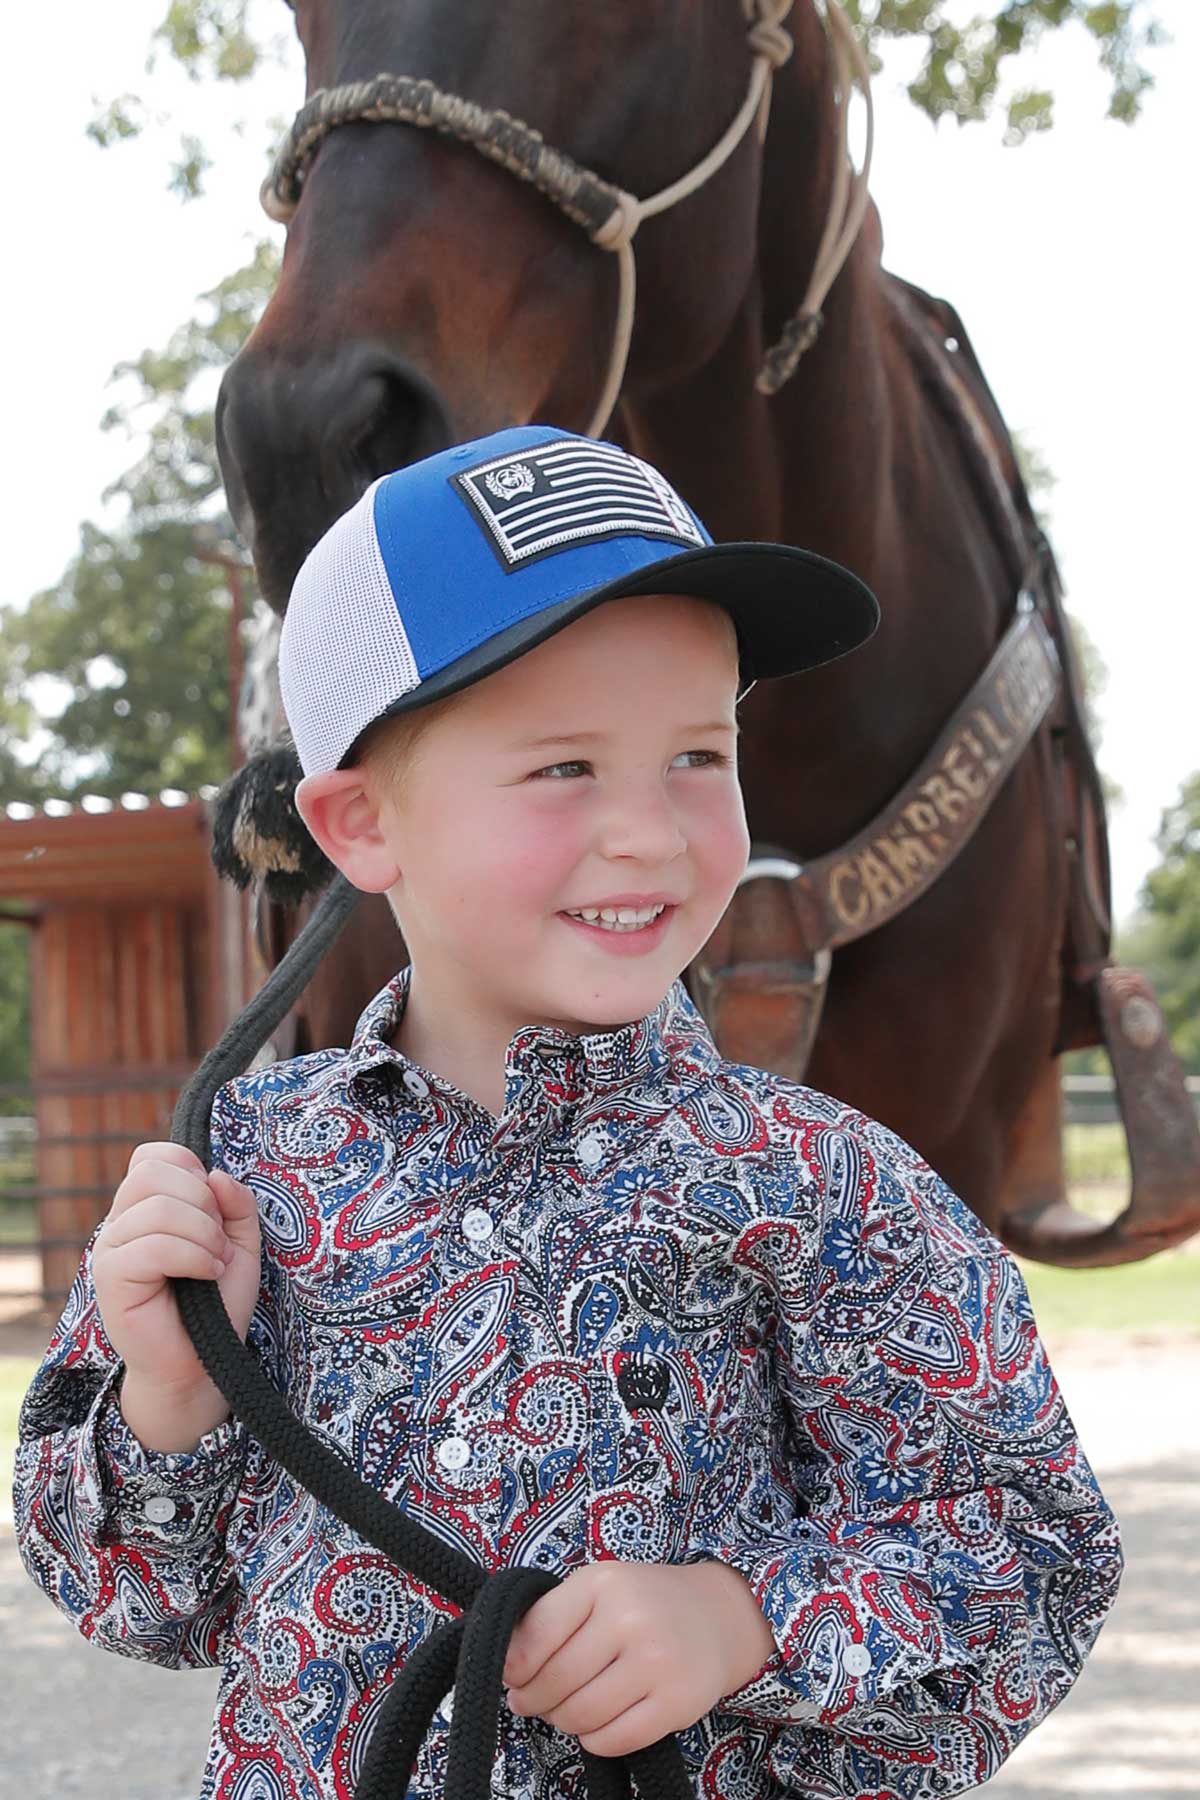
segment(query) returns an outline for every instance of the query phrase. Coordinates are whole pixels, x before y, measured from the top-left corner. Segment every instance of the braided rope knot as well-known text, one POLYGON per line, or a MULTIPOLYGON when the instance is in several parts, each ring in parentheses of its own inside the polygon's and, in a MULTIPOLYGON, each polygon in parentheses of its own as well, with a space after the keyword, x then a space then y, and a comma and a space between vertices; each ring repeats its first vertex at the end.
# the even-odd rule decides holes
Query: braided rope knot
POLYGON ((803 356, 817 340, 824 322, 823 312, 802 307, 786 323, 778 341, 766 352, 755 385, 758 392, 770 396, 778 392, 790 379, 803 356))
POLYGON ((794 53, 794 39, 783 23, 792 10, 793 0, 757 0, 754 19, 747 34, 747 41, 754 54, 768 62, 773 72, 783 67, 794 53))
POLYGON ((642 212, 641 204, 636 197, 617 188, 614 192, 615 204, 612 213, 600 226, 591 233, 592 239, 597 246, 609 251, 618 252, 630 244, 641 222, 642 212))

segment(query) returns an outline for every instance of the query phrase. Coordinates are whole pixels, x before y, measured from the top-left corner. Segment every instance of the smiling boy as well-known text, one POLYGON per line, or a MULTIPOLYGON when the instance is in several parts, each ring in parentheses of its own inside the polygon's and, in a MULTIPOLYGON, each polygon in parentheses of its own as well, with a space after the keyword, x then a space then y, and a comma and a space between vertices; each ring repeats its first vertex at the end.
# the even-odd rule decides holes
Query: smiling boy
MULTIPOLYGON (((296 798, 310 833, 357 888, 388 894, 412 960, 364 1011, 352 1043, 239 1078, 217 1097, 213 1175, 177 1146, 141 1145, 93 1243, 22 1414, 16 1517, 26 1566, 96 1643, 173 1666, 225 1665, 202 1796, 346 1797, 387 1683, 438 1620, 439 1603, 299 1492, 248 1437, 202 1371, 174 1309, 169 1276, 217 1278, 231 1319, 300 1415, 390 1497, 487 1568, 533 1564, 569 1577, 531 1609, 513 1637, 493 1791, 514 1800, 564 1800, 578 1792, 579 1748, 620 1755, 676 1730, 697 1792, 714 1800, 931 1799, 981 1783, 1070 1686, 1113 1598, 1121 1564, 1115 1527, 1074 1437, 1010 1258, 910 1148, 840 1102, 721 1058, 677 979, 720 919, 749 849, 736 770, 736 702, 748 681, 817 666, 870 634, 875 603, 846 571, 780 546, 716 546, 659 473, 614 447, 531 426, 452 450, 382 480, 323 538, 299 575, 283 630, 280 679, 305 778, 296 798)), ((409 1793, 434 1800, 445 1763, 445 1708, 409 1793)))

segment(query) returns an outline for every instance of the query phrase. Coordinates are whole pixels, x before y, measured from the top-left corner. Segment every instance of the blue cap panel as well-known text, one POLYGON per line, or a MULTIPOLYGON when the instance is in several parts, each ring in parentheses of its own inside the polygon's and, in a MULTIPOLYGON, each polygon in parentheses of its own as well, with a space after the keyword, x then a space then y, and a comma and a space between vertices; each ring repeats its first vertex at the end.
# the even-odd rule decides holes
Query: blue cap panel
POLYGON ((532 426, 504 432, 505 454, 498 456, 495 435, 442 453, 404 470, 402 480, 383 479, 375 490, 375 521, 381 555, 416 663, 423 678, 445 667, 508 627, 557 603, 658 562, 681 546, 692 548, 712 543, 701 523, 659 473, 615 446, 569 436, 552 427, 532 426))

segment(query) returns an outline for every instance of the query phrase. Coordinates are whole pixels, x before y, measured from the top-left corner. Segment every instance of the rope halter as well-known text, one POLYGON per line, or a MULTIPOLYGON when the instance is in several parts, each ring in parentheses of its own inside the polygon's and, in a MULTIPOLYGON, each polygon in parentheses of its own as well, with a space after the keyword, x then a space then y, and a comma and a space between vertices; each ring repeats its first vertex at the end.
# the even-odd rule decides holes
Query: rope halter
MULTIPOLYGON (((636 305, 636 268, 633 241, 642 221, 668 210, 704 186, 725 164, 756 122, 760 143, 766 135, 775 72, 791 58, 795 44, 784 24, 795 0, 741 0, 753 59, 746 96, 736 116, 706 156, 681 178, 647 199, 639 199, 546 143, 539 132, 500 109, 488 109, 413 76, 382 73, 370 79, 315 91, 297 115, 261 190, 262 206, 272 219, 287 224, 299 204, 308 170, 322 140, 340 125, 365 122, 405 124, 451 136, 538 190, 601 247, 618 257, 619 293, 612 348, 603 390, 587 429, 590 436, 601 435, 617 403, 628 362, 636 305)), ((769 396, 783 386, 821 330, 823 302, 852 247, 868 203, 868 182, 873 143, 873 115, 867 59, 838 0, 826 0, 826 18, 834 60, 838 123, 837 169, 832 199, 814 269, 802 303, 764 358, 755 386, 769 396), (848 98, 856 76, 867 104, 867 136, 862 169, 853 172, 848 154, 848 98)))

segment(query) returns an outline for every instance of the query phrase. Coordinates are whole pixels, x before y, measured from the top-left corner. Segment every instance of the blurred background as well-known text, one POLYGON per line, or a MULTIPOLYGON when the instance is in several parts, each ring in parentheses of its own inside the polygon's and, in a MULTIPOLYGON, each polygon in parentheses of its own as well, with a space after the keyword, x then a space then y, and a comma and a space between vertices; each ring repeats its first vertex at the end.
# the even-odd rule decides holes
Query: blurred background
MULTIPOLYGON (((148 917, 136 942, 71 950, 135 971, 176 945, 209 955, 231 903, 206 885, 203 805, 235 763, 234 705, 257 615, 253 575, 226 519, 213 450, 211 410, 220 374, 270 294, 283 238, 256 203, 271 149, 303 97, 302 62, 283 0, 128 0, 118 9, 73 9, 69 23, 30 7, 11 17, 4 198, 11 262, 3 293, 9 425, 0 442, 7 527, 0 587, 0 1459, 10 1467, 17 1405, 42 1352, 76 1251, 65 1238, 49 1296, 34 1240, 30 947, 35 915, 26 877, 41 820, 73 820, 64 897, 158 884, 172 923, 148 917)), ((1194 554, 1197 376, 1192 184, 1200 12, 1189 0, 1015 0, 967 5, 865 0, 850 9, 876 56, 873 194, 883 219, 886 265, 957 307, 1010 427, 1065 576, 1109 798, 1120 958, 1151 972, 1184 1062, 1200 1078, 1200 745, 1194 689, 1200 652, 1200 591, 1194 554)), ((1097 1794, 1165 1800, 1199 1792, 1197 1478, 1200 1474, 1200 1258, 1188 1247, 1141 1264, 1090 1273, 1027 1268, 1038 1317, 1088 1451, 1124 1524, 1131 1561, 1123 1598, 1075 1692, 992 1786, 1015 1797, 1097 1794)), ((74 1725, 57 1738, 17 1692, 0 1791, 182 1800, 198 1791, 214 1680, 122 1664, 80 1643, 23 1576, 12 1547, 6 1476, 0 1507, 0 1630, 12 1640, 7 1666, 74 1725)), ((1121 1207, 1128 1173, 1103 1058, 1089 1052, 1071 1064, 1068 1154, 1076 1202, 1106 1215, 1121 1207)), ((191 1052, 176 1020, 154 1019, 142 1075, 97 1118, 91 1198, 120 1176, 130 1131, 149 1124, 191 1052)), ((232 1007, 255 975, 241 966, 203 977, 232 1007)))

